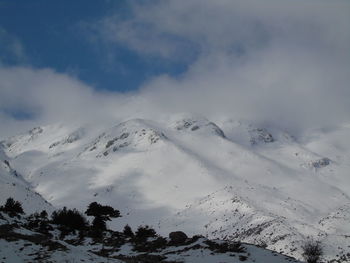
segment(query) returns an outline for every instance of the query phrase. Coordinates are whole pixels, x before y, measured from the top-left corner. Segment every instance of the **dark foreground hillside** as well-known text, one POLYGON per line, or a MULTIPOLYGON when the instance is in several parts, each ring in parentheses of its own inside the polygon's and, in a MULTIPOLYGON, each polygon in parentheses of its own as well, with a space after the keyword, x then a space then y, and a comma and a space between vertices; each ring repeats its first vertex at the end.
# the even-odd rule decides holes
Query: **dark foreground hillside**
POLYGON ((107 229, 106 222, 112 217, 119 217, 119 211, 106 206, 102 206, 96 203, 88 208, 86 214, 94 216, 91 224, 86 220, 84 215, 74 209, 63 209, 55 211, 50 219, 45 211, 30 215, 25 215, 21 209, 20 204, 12 200, 0 208, 0 263, 39 262, 128 262, 213 262, 267 262, 272 263, 299 262, 292 258, 255 246, 238 242, 229 242, 218 240, 210 240, 201 236, 188 237, 185 233, 179 231, 170 233, 168 237, 161 237, 151 228, 147 226, 141 226, 134 232, 128 225, 120 232, 107 229))

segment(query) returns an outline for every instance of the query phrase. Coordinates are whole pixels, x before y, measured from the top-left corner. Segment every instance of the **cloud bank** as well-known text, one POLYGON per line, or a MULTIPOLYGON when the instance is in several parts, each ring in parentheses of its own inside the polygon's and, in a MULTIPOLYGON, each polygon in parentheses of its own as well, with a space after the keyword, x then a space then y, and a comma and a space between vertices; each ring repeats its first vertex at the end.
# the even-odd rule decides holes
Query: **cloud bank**
POLYGON ((131 15, 123 16, 117 11, 91 25, 90 30, 101 43, 123 45, 143 57, 186 63, 187 70, 177 77, 166 75, 157 76, 141 86, 138 91, 127 94, 97 92, 75 78, 46 69, 38 70, 27 68, 0 68, 0 101, 1 109, 21 106, 21 110, 32 113, 36 121, 68 121, 80 119, 119 119, 135 117, 157 118, 164 114, 187 112, 205 115, 211 118, 228 117, 249 119, 253 121, 275 125, 298 132, 317 126, 333 125, 349 120, 350 112, 350 32, 348 28, 350 21, 350 2, 337 0, 333 1, 315 0, 306 1, 274 0, 261 1, 255 0, 217 0, 193 0, 179 1, 166 0, 149 2, 135 1, 130 5, 131 15))
POLYGON ((113 111, 119 103, 121 105, 123 99, 122 95, 103 93, 94 91, 92 88, 73 77, 66 74, 57 73, 51 69, 35 69, 27 67, 8 67, 4 68, 0 68, 0 107, 1 135, 6 136, 18 133, 35 125, 52 124, 57 122, 69 124, 80 123, 84 123, 92 121, 100 122, 107 121, 113 117, 113 111))

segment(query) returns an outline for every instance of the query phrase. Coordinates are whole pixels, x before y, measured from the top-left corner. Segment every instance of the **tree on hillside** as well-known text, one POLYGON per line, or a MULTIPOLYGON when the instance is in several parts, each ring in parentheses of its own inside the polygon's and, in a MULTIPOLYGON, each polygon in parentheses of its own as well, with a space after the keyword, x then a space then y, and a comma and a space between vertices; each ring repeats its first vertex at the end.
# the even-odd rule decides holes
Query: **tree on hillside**
POLYGON ((15 201, 12 197, 8 198, 5 204, 5 205, 0 207, 0 211, 2 211, 10 215, 11 217, 14 216, 21 214, 25 214, 24 213, 21 203, 19 201, 15 201))
POLYGON ((149 226, 147 225, 143 226, 139 226, 136 232, 135 233, 135 238, 140 241, 144 241, 148 239, 146 238, 153 237, 157 237, 157 234, 155 230, 149 226))
POLYGON ((107 230, 106 223, 106 221, 110 221, 112 217, 113 218, 116 218, 121 217, 120 212, 120 211, 115 209, 110 206, 101 205, 96 202, 91 202, 93 203, 90 203, 86 211, 85 212, 86 215, 95 217, 92 223, 92 230, 94 231, 96 235, 100 235, 101 231, 103 231, 107 230))
POLYGON ((44 210, 40 212, 41 213, 36 212, 26 217, 27 221, 26 227, 32 230, 35 230, 39 232, 44 234, 48 234, 49 230, 51 230, 53 229, 51 225, 49 224, 50 222, 48 217, 48 213, 44 210))
POLYGON ((320 261, 321 257, 323 254, 323 249, 320 242, 319 241, 309 240, 305 242, 306 243, 302 246, 303 252, 303 254, 302 254, 307 263, 316 263, 320 261))
POLYGON ((86 219, 83 214, 81 214, 78 210, 74 209, 67 209, 66 207, 62 207, 64 208, 53 212, 51 216, 52 218, 52 223, 66 227, 68 229, 68 233, 71 230, 83 230, 87 228, 88 224, 86 219))
POLYGON ((123 230, 123 234, 128 237, 130 238, 134 237, 134 234, 130 226, 128 225, 126 225, 123 230))

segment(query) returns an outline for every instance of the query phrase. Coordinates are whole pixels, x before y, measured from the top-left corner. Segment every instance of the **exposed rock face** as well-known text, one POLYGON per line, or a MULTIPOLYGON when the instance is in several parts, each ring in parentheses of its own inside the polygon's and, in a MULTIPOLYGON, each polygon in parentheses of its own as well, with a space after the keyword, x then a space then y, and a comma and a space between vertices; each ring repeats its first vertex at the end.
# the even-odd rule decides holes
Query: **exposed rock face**
POLYGON ((30 133, 28 134, 35 135, 39 134, 43 132, 43 129, 40 127, 36 127, 32 129, 28 132, 30 133))
POLYGON ((188 237, 187 236, 184 232, 180 231, 177 231, 169 233, 169 237, 172 243, 175 244, 182 244, 186 241, 188 237))
POLYGON ((62 141, 57 141, 53 143, 49 146, 49 149, 51 149, 59 145, 61 145, 70 144, 75 142, 82 138, 85 132, 84 129, 78 129, 70 134, 66 137, 61 140, 62 141))
POLYGON ((214 123, 209 121, 206 119, 185 118, 180 120, 175 123, 174 128, 179 131, 186 130, 192 131, 192 132, 200 130, 210 130, 220 137, 225 138, 225 134, 224 133, 219 126, 214 123))
POLYGON ((310 165, 315 168, 322 168, 329 165, 331 162, 332 161, 328 158, 321 158, 321 159, 314 161, 311 162, 310 165))
POLYGON ((272 135, 264 128, 257 128, 249 131, 250 135, 251 133, 251 137, 250 141, 252 145, 258 144, 260 142, 266 143, 270 143, 275 141, 272 135))
POLYGON ((167 136, 161 131, 151 125, 148 125, 144 120, 138 119, 133 119, 119 124, 102 133, 91 142, 86 145, 84 150, 81 154, 89 154, 89 152, 98 152, 97 157, 107 156, 113 152, 117 152, 123 149, 131 151, 145 150, 161 141, 167 140, 167 136))

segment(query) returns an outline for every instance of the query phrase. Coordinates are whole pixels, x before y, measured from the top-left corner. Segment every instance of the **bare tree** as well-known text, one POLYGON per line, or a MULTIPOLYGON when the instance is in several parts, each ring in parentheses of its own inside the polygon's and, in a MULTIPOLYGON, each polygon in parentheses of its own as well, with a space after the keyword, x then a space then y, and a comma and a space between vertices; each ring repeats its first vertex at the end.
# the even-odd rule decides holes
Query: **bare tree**
POLYGON ((302 245, 303 253, 304 254, 302 254, 307 263, 316 263, 320 261, 322 254, 323 256, 323 249, 321 244, 319 241, 311 240, 307 240, 303 246, 302 245))

